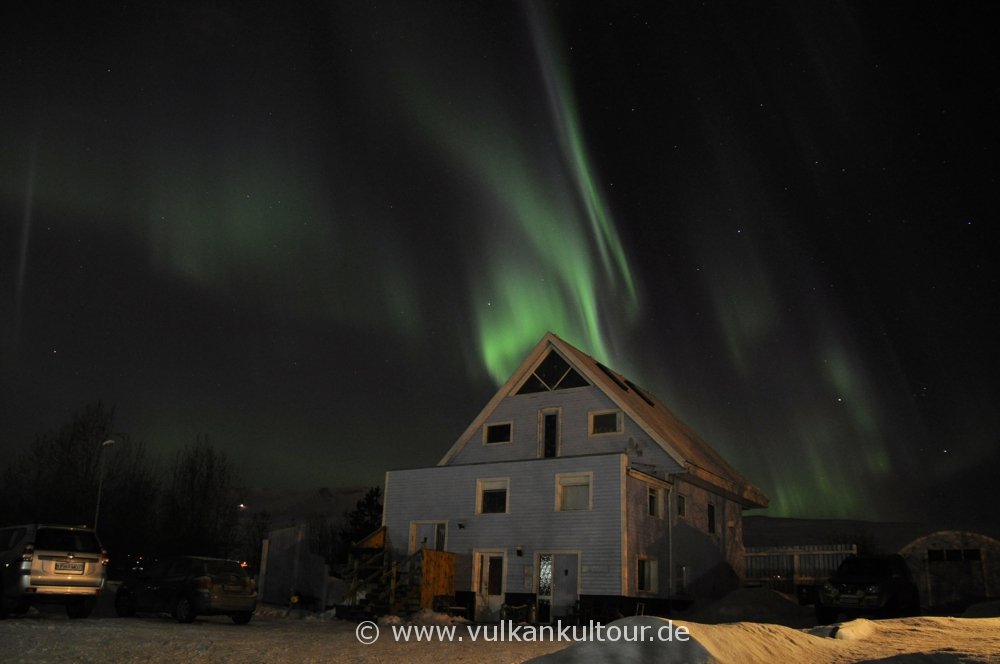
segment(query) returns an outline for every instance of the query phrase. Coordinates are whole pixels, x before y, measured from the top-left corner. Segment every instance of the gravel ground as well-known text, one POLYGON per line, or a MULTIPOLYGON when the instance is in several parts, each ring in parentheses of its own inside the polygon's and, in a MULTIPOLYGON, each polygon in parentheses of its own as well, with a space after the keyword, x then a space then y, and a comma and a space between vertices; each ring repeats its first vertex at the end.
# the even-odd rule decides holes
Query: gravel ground
POLYGON ((439 642, 395 643, 388 626, 381 626, 381 638, 373 645, 364 645, 355 637, 355 623, 331 619, 286 617, 281 610, 262 607, 248 625, 236 625, 227 617, 203 617, 190 624, 181 624, 167 616, 144 616, 120 619, 113 614, 111 593, 104 592, 92 618, 71 621, 60 606, 48 606, 30 610, 25 616, 0 621, 0 662, 7 664, 21 662, 35 664, 73 662, 225 663, 336 662, 406 662, 442 664, 446 662, 519 662, 565 648, 566 643, 443 643, 439 642))

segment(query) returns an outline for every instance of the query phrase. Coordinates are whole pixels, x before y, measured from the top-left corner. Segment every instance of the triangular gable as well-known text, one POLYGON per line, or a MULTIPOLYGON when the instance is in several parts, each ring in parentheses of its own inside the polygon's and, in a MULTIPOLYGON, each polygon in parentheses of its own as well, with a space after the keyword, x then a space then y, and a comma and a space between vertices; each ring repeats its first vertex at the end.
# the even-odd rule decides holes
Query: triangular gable
POLYGON ((601 364, 592 357, 553 335, 558 345, 569 359, 656 442, 688 471, 688 480, 696 484, 709 485, 722 489, 748 507, 766 507, 769 499, 737 471, 713 448, 650 393, 620 374, 601 364))
POLYGON ((698 484, 708 485, 722 489, 747 506, 764 507, 769 501, 759 489, 748 482, 713 449, 651 394, 548 331, 508 380, 498 391, 443 457, 437 465, 447 465, 482 426, 506 397, 514 394, 535 378, 531 375, 551 350, 555 350, 576 371, 591 384, 599 389, 655 441, 671 458, 688 471, 688 479, 698 484))
POLYGON ((540 362, 544 354, 550 346, 549 337, 555 337, 548 332, 528 355, 507 382, 501 387, 448 451, 436 465, 446 465, 458 454, 474 433, 478 431, 492 414, 500 403, 528 378, 536 365, 540 362))

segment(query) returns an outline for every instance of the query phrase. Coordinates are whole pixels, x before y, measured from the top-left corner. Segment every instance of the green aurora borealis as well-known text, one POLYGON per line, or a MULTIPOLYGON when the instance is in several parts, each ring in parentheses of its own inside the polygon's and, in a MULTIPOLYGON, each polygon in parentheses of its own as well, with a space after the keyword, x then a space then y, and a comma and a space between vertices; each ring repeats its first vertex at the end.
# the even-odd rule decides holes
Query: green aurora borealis
POLYGON ((473 114, 460 104, 455 110, 434 100, 457 98, 414 79, 401 86, 408 98, 421 100, 410 107, 421 110, 413 120, 425 129, 433 145, 442 151, 475 189, 482 206, 476 213, 485 229, 482 240, 488 251, 472 253, 470 306, 476 320, 479 349, 484 366, 497 385, 506 381, 538 339, 550 329, 602 359, 609 356, 608 334, 632 323, 640 309, 634 279, 611 213, 596 182, 577 117, 570 84, 537 17, 531 23, 551 114, 539 120, 556 140, 532 144, 509 115, 501 114, 507 100, 497 95, 498 102, 484 122, 462 121, 473 114), (618 321, 614 327, 604 323, 606 319, 618 321))
MULTIPOLYGON (((295 8, 232 4, 81 9, 43 2, 10 18, 4 36, 12 57, 0 155, 2 373, 0 431, 13 449, 95 398, 116 404, 130 433, 168 451, 204 432, 241 459, 251 483, 274 486, 379 483, 386 468, 433 465, 548 329, 651 390, 771 498, 770 515, 893 518, 974 514, 993 495, 985 479, 998 467, 996 280, 985 223, 993 211, 995 133, 980 115, 982 87, 964 62, 992 62, 977 39, 948 38, 930 51, 926 23, 860 4, 808 9, 792 2, 754 9, 708 4, 581 8, 553 3, 317 3, 295 8)), ((960 13, 936 18, 962 35, 981 23, 960 13)))

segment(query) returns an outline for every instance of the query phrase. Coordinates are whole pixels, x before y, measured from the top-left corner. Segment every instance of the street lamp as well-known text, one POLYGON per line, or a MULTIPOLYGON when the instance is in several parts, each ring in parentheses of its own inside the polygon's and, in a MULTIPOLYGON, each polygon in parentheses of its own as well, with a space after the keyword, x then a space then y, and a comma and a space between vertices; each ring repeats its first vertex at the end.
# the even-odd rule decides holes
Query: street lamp
POLYGON ((115 444, 115 440, 109 439, 104 441, 100 444, 98 461, 99 469, 99 476, 97 496, 93 526, 95 533, 97 529, 100 507, 103 482, 104 468, 103 458, 105 449, 115 444))

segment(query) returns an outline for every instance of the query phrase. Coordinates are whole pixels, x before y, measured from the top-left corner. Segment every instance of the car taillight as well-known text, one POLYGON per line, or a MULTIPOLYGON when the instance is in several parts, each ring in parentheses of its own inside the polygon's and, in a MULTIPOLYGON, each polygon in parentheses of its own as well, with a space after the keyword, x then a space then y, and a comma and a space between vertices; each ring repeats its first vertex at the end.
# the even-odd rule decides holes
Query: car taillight
POLYGON ((27 562, 31 562, 33 558, 33 544, 27 544, 22 554, 22 561, 27 562))
POLYGON ((213 582, 211 577, 207 576, 202 576, 194 579, 194 584, 196 589, 210 590, 213 586, 213 582))
POLYGON ((100 559, 102 566, 108 566, 109 562, 108 554, 106 550, 102 549, 100 555, 100 559))

